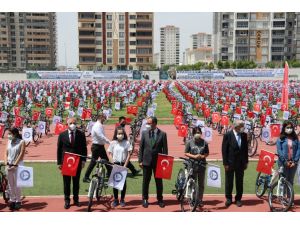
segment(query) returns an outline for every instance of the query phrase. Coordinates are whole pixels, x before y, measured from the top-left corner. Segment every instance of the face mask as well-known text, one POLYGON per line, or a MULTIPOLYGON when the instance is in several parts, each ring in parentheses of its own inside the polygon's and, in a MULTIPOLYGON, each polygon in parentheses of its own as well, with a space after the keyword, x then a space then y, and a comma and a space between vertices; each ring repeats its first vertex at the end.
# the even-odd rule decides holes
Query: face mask
POLYGON ((70 124, 69 127, 71 131, 74 131, 76 127, 76 125, 74 124, 70 124))
POLYGON ((145 130, 150 130, 151 129, 151 125, 147 124, 146 124, 145 128, 147 129, 145 130))
POLYGON ((8 135, 8 140, 13 140, 13 136, 12 135, 8 135))
POLYGON ((243 133, 245 129, 243 126, 242 129, 241 127, 239 133, 243 133))
POLYGON ((194 135, 194 137, 197 141, 198 140, 201 138, 201 134, 198 134, 198 133, 194 135))
POLYGON ((286 128, 285 131, 285 133, 290 134, 294 131, 293 130, 292 128, 286 128))
POLYGON ((118 134, 117 137, 118 140, 123 140, 124 136, 123 134, 118 134))

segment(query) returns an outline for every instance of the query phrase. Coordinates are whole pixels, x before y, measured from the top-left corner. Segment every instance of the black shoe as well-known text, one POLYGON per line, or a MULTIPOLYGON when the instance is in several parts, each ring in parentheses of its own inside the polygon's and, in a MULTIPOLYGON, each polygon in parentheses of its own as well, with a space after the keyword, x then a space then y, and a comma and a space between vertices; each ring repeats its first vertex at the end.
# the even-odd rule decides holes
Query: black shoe
POLYGON ((136 170, 132 171, 132 176, 135 176, 139 174, 141 170, 136 170))
POLYGON ((83 182, 86 183, 90 183, 92 181, 88 178, 83 178, 83 182))
POLYGON ((65 209, 69 209, 70 207, 70 201, 65 201, 64 209, 65 207, 65 209))
POLYGON ((82 206, 81 205, 79 201, 74 201, 74 205, 78 207, 82 206))
POLYGON ((201 199, 198 203, 198 207, 201 208, 205 205, 204 204, 202 200, 201 199))
POLYGON ((148 200, 144 199, 142 205, 144 208, 148 208, 149 202, 148 204, 148 200))
POLYGON ((232 204, 232 200, 231 199, 227 199, 225 203, 225 206, 228 207, 232 204))
POLYGON ((158 203, 156 204, 158 204, 160 208, 164 208, 165 206, 164 202, 162 201, 158 201, 158 203))
POLYGON ((21 202, 16 202, 15 205, 14 209, 15 207, 15 210, 19 210, 21 207, 21 202))
POLYGON ((242 202, 239 200, 237 200, 236 203, 237 207, 241 207, 242 206, 242 202))
POLYGON ((15 202, 10 202, 9 206, 9 210, 14 210, 15 208, 15 202))

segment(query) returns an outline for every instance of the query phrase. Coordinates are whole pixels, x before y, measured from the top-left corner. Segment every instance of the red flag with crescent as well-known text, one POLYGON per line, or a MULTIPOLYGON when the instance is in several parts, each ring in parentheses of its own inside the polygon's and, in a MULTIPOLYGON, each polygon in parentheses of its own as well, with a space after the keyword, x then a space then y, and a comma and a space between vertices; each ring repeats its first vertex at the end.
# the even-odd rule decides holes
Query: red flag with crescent
POLYGON ((272 115, 272 108, 270 107, 269 106, 266 110, 266 115, 268 116, 272 115))
POLYGON ((40 116, 40 112, 36 111, 33 111, 32 119, 33 121, 37 121, 38 120, 40 116))
MULTIPOLYGON (((285 62, 284 75, 282 90, 282 100, 281 98, 282 106, 283 104, 288 105, 289 86, 289 67, 287 62, 285 62)), ((283 111, 287 110, 285 109, 283 110, 281 111, 283 111)))
POLYGON ((270 129, 271 127, 271 137, 279 137, 280 135, 281 130, 280 129, 280 124, 271 124, 270 129))
POLYGON ((80 156, 76 154, 68 152, 65 152, 62 166, 62 171, 61 169, 62 175, 67 176, 76 176, 77 170, 79 164, 80 158, 80 156))
POLYGON ((204 112, 204 117, 207 118, 210 116, 210 109, 208 107, 204 112))
POLYGON ((180 126, 178 125, 182 123, 182 116, 178 115, 174 118, 174 125, 176 126, 180 126))
POLYGON ((49 116, 49 118, 53 116, 53 108, 46 108, 45 113, 48 118, 49 116))
POLYGON ((143 102, 141 101, 137 101, 137 105, 138 107, 142 107, 143 102))
POLYGON ((230 125, 229 124, 229 117, 227 115, 223 115, 221 118, 221 125, 226 126, 230 125))
POLYGON ((261 104, 255 103, 253 107, 253 111, 258 112, 260 112, 260 105, 261 104))
POLYGON ((281 105, 281 111, 288 111, 288 104, 284 103, 281 105))
POLYGON ((5 127, 5 125, 4 124, 0 124, 0 137, 2 137, 5 127))
POLYGON ((220 120, 221 119, 220 114, 219 112, 215 112, 213 113, 212 114, 212 122, 214 123, 218 123, 220 120))
POLYGON ((20 107, 14 107, 14 115, 16 116, 20 116, 20 107))
POLYGON ((236 107, 236 109, 235 113, 239 115, 241 114, 241 108, 240 107, 236 107))
POLYGON ((137 114, 138 112, 138 106, 132 106, 132 114, 137 114))
POLYGON ((160 154, 158 154, 157 164, 156 169, 155 178, 167 179, 170 180, 172 175, 172 171, 173 167, 174 157, 166 155, 160 154))
POLYGON ((17 127, 22 127, 23 124, 23 120, 24 118, 20 116, 15 116, 15 121, 14 126, 17 127))
POLYGON ((180 124, 178 131, 178 136, 181 137, 187 137, 188 133, 188 125, 184 124, 180 124))
POLYGON ((274 153, 263 150, 261 150, 261 152, 259 156, 259 159, 256 170, 259 172, 260 172, 271 175, 272 171, 272 166, 273 168, 275 155, 274 153))
POLYGON ((127 106, 127 114, 132 114, 132 106, 127 106))
POLYGON ((68 127, 68 126, 63 124, 59 122, 57 122, 55 128, 55 135, 59 135, 61 132, 65 131, 68 127))

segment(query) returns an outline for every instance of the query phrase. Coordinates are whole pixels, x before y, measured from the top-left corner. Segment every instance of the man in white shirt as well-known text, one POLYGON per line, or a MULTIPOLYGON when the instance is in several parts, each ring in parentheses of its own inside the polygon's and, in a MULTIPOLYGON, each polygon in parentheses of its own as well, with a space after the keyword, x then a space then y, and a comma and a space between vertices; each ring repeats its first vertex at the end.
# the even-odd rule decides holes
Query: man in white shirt
MULTIPOLYGON (((92 136, 92 145, 91 149, 92 153, 92 159, 87 170, 83 179, 83 182, 90 182, 90 181, 89 177, 92 171, 96 164, 96 160, 100 157, 102 159, 109 161, 104 145, 106 144, 110 144, 110 141, 105 135, 103 124, 106 120, 106 118, 105 114, 100 113, 98 117, 97 121, 94 125, 91 132, 92 136)), ((110 165, 106 165, 107 173, 108 171, 107 175, 110 175, 111 169, 110 165)))

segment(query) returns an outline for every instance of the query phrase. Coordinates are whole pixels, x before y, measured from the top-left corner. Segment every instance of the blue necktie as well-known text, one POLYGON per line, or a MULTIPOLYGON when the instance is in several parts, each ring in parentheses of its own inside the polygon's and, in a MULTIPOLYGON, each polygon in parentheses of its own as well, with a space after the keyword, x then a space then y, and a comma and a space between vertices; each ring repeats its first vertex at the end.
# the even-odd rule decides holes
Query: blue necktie
POLYGON ((239 133, 237 136, 239 138, 237 138, 239 149, 241 146, 241 135, 239 133))

